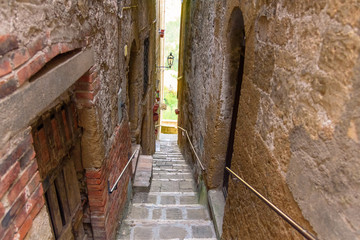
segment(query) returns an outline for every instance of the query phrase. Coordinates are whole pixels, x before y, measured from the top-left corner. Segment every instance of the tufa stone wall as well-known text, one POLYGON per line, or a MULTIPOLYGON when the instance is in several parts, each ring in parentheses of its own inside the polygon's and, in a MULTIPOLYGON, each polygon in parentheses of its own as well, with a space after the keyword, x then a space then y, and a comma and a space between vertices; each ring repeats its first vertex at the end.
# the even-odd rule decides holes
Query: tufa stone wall
MULTIPOLYGON (((222 188, 226 153, 234 97, 230 90, 237 84, 228 76, 232 74, 230 45, 231 17, 234 11, 240 10, 244 21, 245 47, 245 57, 231 168, 276 205, 320 239, 357 239, 360 224, 357 216, 360 206, 357 200, 360 191, 359 164, 359 136, 360 132, 359 111, 359 36, 358 29, 360 5, 355 1, 259 1, 255 2, 237 1, 183 1, 183 24, 181 51, 183 58, 179 68, 179 103, 180 108, 179 125, 187 129, 207 170, 206 181, 208 188, 222 188)), ((223 239, 303 239, 300 235, 239 183, 230 180, 224 218, 223 239)), ((185 138, 180 135, 180 143, 185 154, 191 155, 185 138)))

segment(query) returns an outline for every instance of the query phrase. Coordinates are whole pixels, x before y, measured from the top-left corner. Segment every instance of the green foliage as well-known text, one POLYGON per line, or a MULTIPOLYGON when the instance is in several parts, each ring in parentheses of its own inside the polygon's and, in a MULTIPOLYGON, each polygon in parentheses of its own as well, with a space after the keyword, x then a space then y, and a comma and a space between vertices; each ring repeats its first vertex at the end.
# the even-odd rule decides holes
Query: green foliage
POLYGON ((180 25, 180 17, 179 17, 175 20, 177 21, 172 21, 166 22, 165 28, 165 50, 164 48, 165 54, 165 58, 167 58, 171 51, 175 58, 174 63, 172 67, 173 70, 178 71, 178 65, 179 49, 179 45, 180 25))
POLYGON ((177 99, 176 92, 168 89, 165 85, 164 87, 164 101, 167 106, 167 109, 163 111, 162 110, 163 117, 161 118, 171 120, 177 120, 177 115, 175 114, 175 110, 177 107, 178 100, 177 99))

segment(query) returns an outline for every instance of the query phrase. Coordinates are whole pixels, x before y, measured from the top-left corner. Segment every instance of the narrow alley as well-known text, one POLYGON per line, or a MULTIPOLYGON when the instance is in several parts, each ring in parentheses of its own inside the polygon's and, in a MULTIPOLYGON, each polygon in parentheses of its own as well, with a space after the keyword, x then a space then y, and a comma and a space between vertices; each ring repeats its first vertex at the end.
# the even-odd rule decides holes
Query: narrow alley
POLYGON ((302 240, 360 240, 360 0, 50 0, 0 0, 0 240, 132 240, 147 239, 302 240))
POLYGON ((153 157, 153 176, 151 182, 151 187, 149 192, 135 192, 131 204, 128 215, 123 222, 121 227, 118 231, 117 240, 179 239, 216 239, 213 225, 207 207, 198 203, 198 195, 195 182, 190 167, 185 161, 177 145, 177 135, 163 135, 163 139, 159 141, 159 145, 157 150, 153 157))

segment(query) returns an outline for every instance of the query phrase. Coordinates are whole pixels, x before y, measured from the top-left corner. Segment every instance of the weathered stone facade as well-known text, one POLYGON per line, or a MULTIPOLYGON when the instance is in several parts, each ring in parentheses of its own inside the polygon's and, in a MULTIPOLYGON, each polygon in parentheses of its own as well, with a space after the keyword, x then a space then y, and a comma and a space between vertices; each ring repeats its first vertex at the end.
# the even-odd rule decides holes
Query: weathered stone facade
POLYGON ((111 0, 103 1, 80 0, 76 1, 10 1, 0 2, 0 162, 0 239, 85 239, 113 239, 116 227, 126 203, 131 171, 126 171, 113 194, 108 194, 108 180, 111 187, 127 162, 131 151, 131 138, 140 145, 146 154, 153 154, 155 137, 152 106, 154 101, 156 67, 156 6, 155 1, 115 1, 111 0), (129 97, 129 84, 135 89, 129 97), (128 105, 131 100, 134 104, 132 108, 128 105))
MULTIPOLYGON (((199 1, 183 1, 183 11, 179 73, 179 125, 187 129, 199 155, 206 168, 205 178, 207 187, 211 189, 223 187, 224 170, 234 109, 237 113, 231 168, 260 192, 320 239, 355 239, 359 237, 360 221, 357 214, 360 210, 359 198, 360 176, 358 171, 360 163, 360 133, 359 58, 360 38, 358 30, 360 5, 357 1, 288 1, 284 0, 274 1, 199 1), (241 91, 238 109, 234 108, 235 88, 240 79, 241 91), (237 77, 241 64, 241 53, 244 49, 244 68, 241 77, 237 77)), ((223 230, 223 239, 303 239, 300 235, 241 184, 230 179, 226 203, 223 230)), ((185 136, 180 134, 179 142, 185 154, 190 157, 191 152, 185 136)))

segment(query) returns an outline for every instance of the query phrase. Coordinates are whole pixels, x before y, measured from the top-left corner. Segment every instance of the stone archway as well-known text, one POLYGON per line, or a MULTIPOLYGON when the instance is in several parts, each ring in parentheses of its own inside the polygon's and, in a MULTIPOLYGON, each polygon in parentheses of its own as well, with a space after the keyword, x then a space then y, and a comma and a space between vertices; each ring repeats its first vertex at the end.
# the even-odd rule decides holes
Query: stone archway
POLYGON ((225 166, 230 166, 233 149, 234 138, 236 126, 236 121, 240 97, 244 62, 245 45, 244 22, 242 13, 239 8, 235 8, 232 12, 230 16, 224 37, 226 44, 224 51, 225 64, 220 94, 220 113, 216 121, 213 139, 214 139, 209 170, 207 178, 209 188, 217 188, 224 187, 226 195, 228 174, 224 170, 225 166))
POLYGON ((129 119, 130 125, 131 134, 132 142, 139 143, 139 134, 138 128, 139 116, 139 108, 138 103, 139 101, 137 93, 139 89, 138 77, 136 68, 138 59, 137 55, 138 55, 135 39, 131 45, 130 57, 128 71, 127 95, 127 101, 128 111, 127 111, 129 119))
MULTIPOLYGON (((239 105, 241 92, 241 87, 243 78, 245 55, 245 40, 244 21, 242 13, 239 8, 235 8, 232 13, 231 16, 228 29, 228 39, 229 39, 227 51, 227 77, 226 81, 230 82, 231 88, 231 99, 233 99, 233 103, 232 106, 228 104, 227 106, 231 109, 231 122, 228 135, 228 141, 226 153, 225 163, 225 167, 231 167, 231 162, 233 153, 236 125, 239 105)), ((225 196, 226 196, 228 187, 229 173, 224 169, 223 190, 225 196)))

